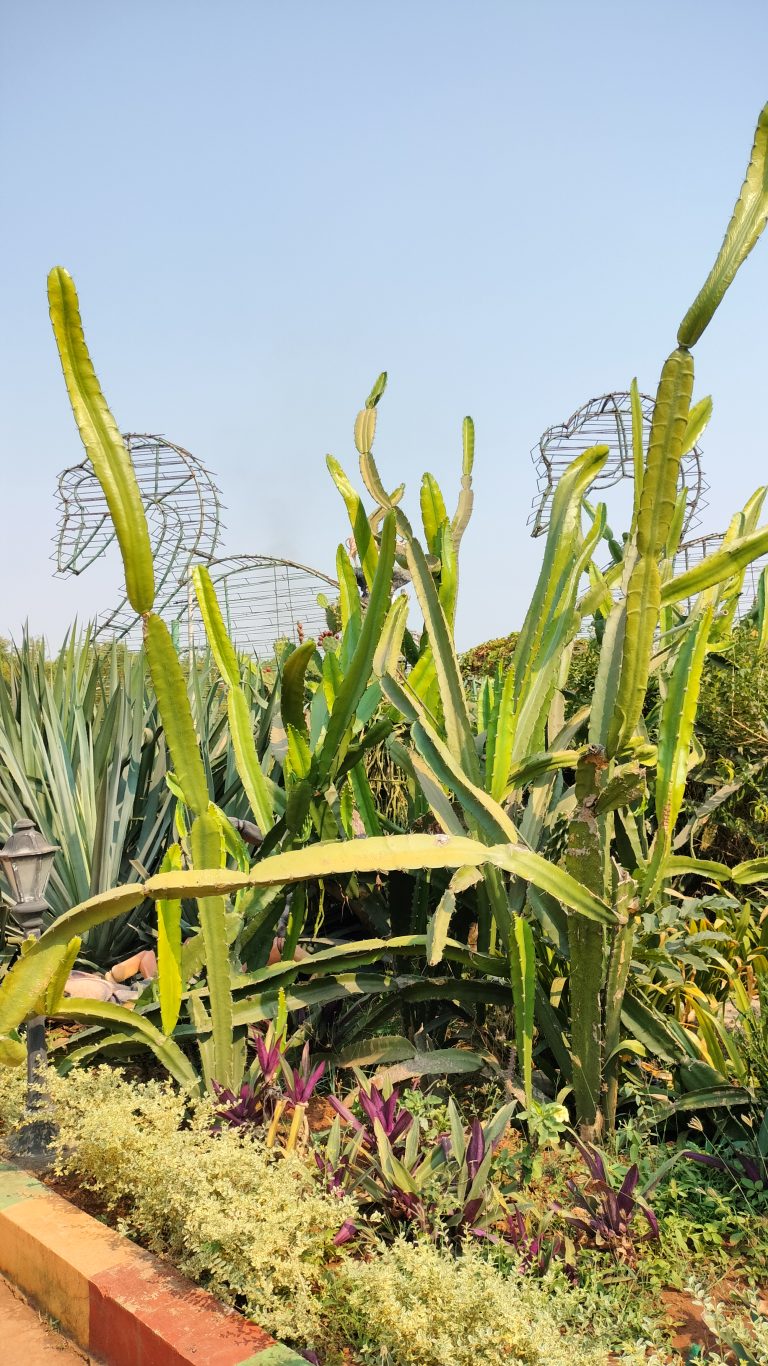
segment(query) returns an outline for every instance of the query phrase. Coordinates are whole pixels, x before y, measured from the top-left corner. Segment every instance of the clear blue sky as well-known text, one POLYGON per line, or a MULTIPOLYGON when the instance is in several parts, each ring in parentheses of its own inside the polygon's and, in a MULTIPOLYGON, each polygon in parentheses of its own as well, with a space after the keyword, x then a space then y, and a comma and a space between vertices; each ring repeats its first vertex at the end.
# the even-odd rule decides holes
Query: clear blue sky
MULTIPOLYGON (((541 431, 599 392, 626 387, 633 374, 652 392, 681 317, 711 264, 743 175, 758 111, 768 97, 768 9, 763 0, 648 0, 647 4, 400 0, 388 4, 171 0, 25 2, 6 5, 1 40, 3 234, 1 631, 17 633, 22 619, 57 642, 68 622, 112 605, 117 568, 62 582, 51 577, 55 475, 82 456, 48 326, 44 279, 51 264, 65 264, 77 281, 90 349, 121 428, 162 432, 202 456, 216 472, 227 507, 227 550, 285 554, 331 571, 347 520, 323 461, 330 450, 354 473, 352 421, 377 372, 387 367, 391 384, 380 411, 377 454, 386 481, 407 480, 413 508, 424 468, 440 477, 450 503, 458 482, 461 418, 471 412, 477 427, 475 516, 463 544, 461 645, 518 627, 542 552, 525 530, 535 480, 529 452, 541 431)), ((706 523, 715 530, 767 475, 768 241, 760 243, 696 351, 698 395, 713 392, 716 413, 704 443, 711 493, 706 523)))

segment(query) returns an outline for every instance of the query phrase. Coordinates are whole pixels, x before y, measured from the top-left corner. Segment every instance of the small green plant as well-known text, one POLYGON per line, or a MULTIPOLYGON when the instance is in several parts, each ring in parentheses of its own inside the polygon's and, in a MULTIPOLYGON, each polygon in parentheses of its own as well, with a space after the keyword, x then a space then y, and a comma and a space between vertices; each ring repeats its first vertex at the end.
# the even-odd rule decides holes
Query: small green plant
POLYGON ((531 1140, 539 1148, 556 1147, 570 1122, 570 1117, 566 1106, 559 1101, 541 1101, 534 1099, 526 1110, 520 1112, 519 1118, 526 1122, 531 1140))

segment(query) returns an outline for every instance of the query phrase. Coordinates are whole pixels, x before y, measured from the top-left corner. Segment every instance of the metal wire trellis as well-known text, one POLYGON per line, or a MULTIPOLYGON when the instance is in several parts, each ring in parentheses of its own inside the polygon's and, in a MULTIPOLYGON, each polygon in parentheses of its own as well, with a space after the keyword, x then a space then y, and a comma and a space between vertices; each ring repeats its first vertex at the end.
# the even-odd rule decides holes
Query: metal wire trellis
MULTIPOLYGON (((228 631, 238 649, 263 659, 271 656, 277 641, 287 639, 298 645, 302 638, 316 637, 327 628, 325 610, 317 598, 331 589, 331 595, 338 594, 338 581, 320 571, 288 560, 256 555, 233 555, 210 561, 207 565, 228 631)), ((192 647, 204 646, 205 634, 194 594, 187 584, 174 606, 182 640, 192 647)))
MULTIPOLYGON (((543 534, 549 526, 552 499, 558 480, 575 457, 593 445, 604 444, 609 446, 608 458, 593 487, 598 489, 612 487, 623 479, 633 477, 631 402, 629 392, 614 392, 593 399, 579 409, 565 422, 548 428, 530 453, 537 470, 537 492, 528 521, 534 537, 543 534)), ((704 496, 708 488, 702 469, 700 447, 696 446, 681 461, 680 486, 688 488, 689 496, 684 535, 700 524, 702 510, 707 506, 704 496)), ((640 397, 643 419, 644 447, 647 447, 655 401, 644 393, 640 397)))
MULTIPOLYGON (((194 455, 160 435, 128 433, 123 437, 134 466, 147 516, 154 559, 156 587, 155 611, 164 616, 193 562, 214 556, 222 531, 220 492, 208 468, 194 455)), ((64 470, 58 480, 59 519, 55 558, 56 572, 61 575, 78 575, 86 571, 117 538, 105 498, 89 460, 64 470)), ((114 609, 99 619, 96 633, 125 637, 136 627, 139 619, 124 596, 114 609)))
MULTIPOLYGON (((316 599, 328 589, 337 594, 338 581, 308 566, 271 556, 249 555, 216 556, 222 530, 220 492, 210 471, 195 455, 159 435, 127 433, 123 438, 134 465, 147 517, 154 560, 156 588, 155 611, 178 630, 181 643, 201 647, 206 639, 192 586, 192 565, 203 562, 209 569, 228 629, 239 648, 263 657, 271 655, 277 640, 316 636, 326 628, 325 610, 316 599)), ((59 575, 80 575, 102 556, 116 536, 105 498, 89 460, 64 470, 58 479, 59 527, 54 558, 59 575)), ((97 622, 97 634, 138 641, 139 620, 125 597, 97 622)))
MULTIPOLYGON (((692 568, 722 548, 724 537, 723 533, 708 533, 697 538, 691 539, 680 546, 674 562, 674 573, 680 574, 692 568)), ((745 571, 743 586, 737 605, 735 615, 739 619, 746 615, 753 609, 757 596, 760 578, 768 563, 768 555, 764 555, 748 564, 745 571)))

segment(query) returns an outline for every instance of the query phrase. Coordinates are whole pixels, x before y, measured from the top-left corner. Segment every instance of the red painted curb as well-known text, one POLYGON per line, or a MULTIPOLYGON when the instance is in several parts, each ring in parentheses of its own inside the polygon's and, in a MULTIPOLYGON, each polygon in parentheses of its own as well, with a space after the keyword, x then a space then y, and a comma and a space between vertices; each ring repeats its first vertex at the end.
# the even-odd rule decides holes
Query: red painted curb
POLYGON ((57 1321, 78 1345, 108 1366, 304 1366, 304 1359, 152 1255, 74 1206, 19 1169, 0 1162, 0 1271, 57 1321))

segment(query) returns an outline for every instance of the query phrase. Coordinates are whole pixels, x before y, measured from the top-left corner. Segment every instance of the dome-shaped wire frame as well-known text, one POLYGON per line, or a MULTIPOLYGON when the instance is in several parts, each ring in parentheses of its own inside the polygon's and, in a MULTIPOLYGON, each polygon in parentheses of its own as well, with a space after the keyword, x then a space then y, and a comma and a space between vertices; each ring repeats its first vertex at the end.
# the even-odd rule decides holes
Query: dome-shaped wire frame
MULTIPOLYGON (((263 660, 271 658, 277 641, 286 640, 298 645, 303 639, 315 638, 328 628, 325 609, 318 601, 319 596, 325 595, 332 599, 338 595, 339 586, 336 580, 313 568, 288 560, 256 555, 233 555, 211 561, 207 565, 229 635, 237 649, 263 660)), ((185 589, 177 600, 174 618, 178 623, 180 640, 190 648, 204 648, 206 639, 195 595, 185 589)))
MULTIPOLYGON (((214 556, 222 530, 220 493, 210 472, 196 456, 160 435, 127 433, 122 436, 132 460, 147 516, 155 570, 155 612, 166 617, 194 562, 214 556)), ((61 575, 80 575, 92 565, 117 538, 104 495, 89 460, 61 472, 57 492, 60 515, 55 556, 56 572, 61 575)), ((124 596, 114 609, 97 620, 97 635, 129 636, 138 623, 138 617, 124 596)))
MULTIPOLYGON (((708 533, 697 538, 688 540, 680 546, 674 561, 674 574, 679 575, 694 567, 723 547, 724 533, 708 533)), ((746 566, 742 590, 737 604, 735 616, 739 619, 747 615, 754 607, 762 574, 768 565, 768 554, 756 559, 746 566)), ((680 605, 689 610, 693 602, 689 601, 680 605)))
MULTIPOLYGON (((634 475, 632 445, 631 400, 629 392, 615 392, 595 398, 579 409, 565 422, 548 428, 531 452, 537 475, 537 492, 528 521, 534 537, 544 534, 549 525, 552 499, 558 480, 574 458, 594 445, 605 444, 609 446, 609 455, 603 468, 593 485, 594 490, 608 488, 634 475)), ((708 505, 704 496, 708 488, 703 472, 700 446, 696 446, 682 458, 678 485, 688 488, 689 498, 683 534, 687 535, 700 524, 702 510, 708 505)), ((644 393, 640 398, 643 417, 644 448, 647 449, 654 406, 654 399, 644 393)))

